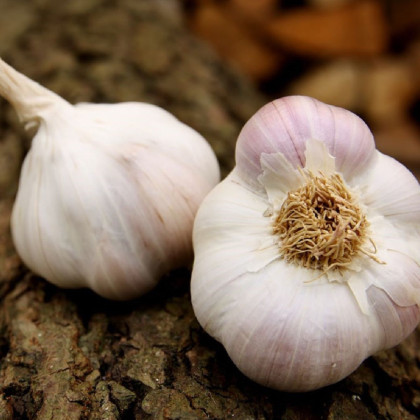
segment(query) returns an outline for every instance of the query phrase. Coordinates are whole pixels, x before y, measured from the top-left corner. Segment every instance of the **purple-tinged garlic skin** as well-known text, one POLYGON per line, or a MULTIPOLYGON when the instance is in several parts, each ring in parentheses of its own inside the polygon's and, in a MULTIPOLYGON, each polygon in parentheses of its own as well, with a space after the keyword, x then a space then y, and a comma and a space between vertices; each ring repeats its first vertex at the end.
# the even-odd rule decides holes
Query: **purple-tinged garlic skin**
POLYGON ((254 183, 261 172, 261 154, 282 153, 291 165, 295 168, 304 166, 305 158, 305 145, 308 139, 319 139, 325 143, 329 151, 336 159, 336 164, 345 177, 350 177, 368 165, 369 161, 375 153, 375 146, 371 132, 364 122, 356 115, 342 108, 325 105, 317 100, 298 96, 290 96, 268 103, 245 124, 237 141, 236 154, 237 171, 240 172, 242 178, 250 183, 254 183))
POLYGON ((159 107, 144 103, 96 104, 83 103, 73 106, 62 98, 19 73, 0 59, 0 94, 12 104, 24 125, 35 127, 37 131, 22 168, 18 191, 13 210, 11 224, 14 243, 18 253, 26 265, 36 273, 56 285, 67 288, 89 287, 104 297, 121 300, 131 299, 145 293, 155 286, 163 274, 190 262, 192 258, 191 236, 194 217, 203 198, 219 180, 219 167, 214 153, 202 136, 159 107))
POLYGON ((413 331, 420 321, 420 187, 413 175, 400 163, 376 150, 372 134, 364 122, 351 112, 302 96, 293 96, 276 100, 266 105, 249 120, 239 135, 236 148, 236 167, 204 200, 197 214, 193 230, 194 262, 191 285, 192 303, 199 322, 208 333, 223 344, 233 361, 244 374, 260 384, 280 390, 297 392, 313 390, 338 382, 354 371, 368 357, 378 351, 397 345, 413 331))

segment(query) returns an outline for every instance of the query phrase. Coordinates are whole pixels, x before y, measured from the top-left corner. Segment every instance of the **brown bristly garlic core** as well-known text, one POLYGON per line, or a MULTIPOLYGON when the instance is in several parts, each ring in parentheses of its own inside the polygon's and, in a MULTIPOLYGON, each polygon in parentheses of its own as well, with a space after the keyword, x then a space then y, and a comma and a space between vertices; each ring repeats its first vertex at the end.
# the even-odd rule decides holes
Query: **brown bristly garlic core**
POLYGON ((346 186, 341 176, 337 173, 327 176, 322 174, 316 175, 309 171, 302 172, 306 180, 304 185, 293 191, 289 192, 275 220, 273 230, 278 237, 281 256, 287 261, 307 268, 326 272, 332 269, 339 270, 344 269, 349 266, 355 256, 360 252, 380 263, 375 255, 376 251, 375 245, 369 237, 369 224, 365 216, 346 186), (373 247, 373 251, 369 251, 365 247, 368 241, 373 247))

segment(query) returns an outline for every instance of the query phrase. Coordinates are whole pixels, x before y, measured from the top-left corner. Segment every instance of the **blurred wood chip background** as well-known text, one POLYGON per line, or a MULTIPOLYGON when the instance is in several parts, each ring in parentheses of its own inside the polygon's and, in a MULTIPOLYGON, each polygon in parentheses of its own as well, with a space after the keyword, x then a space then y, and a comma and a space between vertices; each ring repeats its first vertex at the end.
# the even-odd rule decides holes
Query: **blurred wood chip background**
POLYGON ((322 101, 352 110, 364 118, 374 133, 378 148, 406 164, 416 175, 420 176, 420 3, 416 0, 238 0, 184 0, 190 29, 212 45, 219 54, 253 80, 260 89, 272 98, 290 94, 302 94, 316 97, 322 101))

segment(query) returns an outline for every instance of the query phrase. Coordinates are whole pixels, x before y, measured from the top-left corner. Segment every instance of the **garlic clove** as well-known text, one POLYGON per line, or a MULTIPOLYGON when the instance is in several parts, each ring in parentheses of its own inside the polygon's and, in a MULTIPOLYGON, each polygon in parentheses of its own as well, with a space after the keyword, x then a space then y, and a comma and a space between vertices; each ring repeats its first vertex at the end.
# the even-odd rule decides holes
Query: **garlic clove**
POLYGON ((418 306, 416 305, 401 306, 397 304, 387 295, 385 291, 374 287, 370 287, 367 292, 371 306, 375 309, 383 335, 383 347, 391 347, 398 344, 411 333, 410 326, 417 323, 419 319, 418 310, 418 306))
POLYGON ((37 131, 23 165, 11 221, 13 239, 20 257, 31 270, 57 285, 68 288, 89 287, 104 297, 115 299, 130 299, 145 293, 155 286, 162 275, 175 268, 189 263, 192 256, 191 232, 195 213, 204 196, 219 180, 219 168, 214 154, 207 142, 196 132, 159 107, 142 103, 102 104, 83 104, 73 105, 19 73, 0 60, 0 94, 12 103, 23 123, 36 127, 37 131))
POLYGON ((262 108, 243 128, 236 146, 237 166, 203 201, 195 219, 193 237, 195 257, 191 282, 192 304, 198 320, 205 330, 223 344, 233 361, 243 373, 263 385, 286 391, 307 391, 337 382, 352 372, 371 354, 397 344, 413 331, 420 320, 420 216, 417 204, 420 186, 403 166, 375 150, 372 136, 364 123, 352 113, 303 97, 292 97, 278 100, 262 108), (397 188, 388 187, 395 178, 397 188))
POLYGON ((360 192, 363 196, 367 206, 375 212, 382 214, 396 222, 401 219, 406 222, 410 217, 414 221, 418 220, 420 213, 420 193, 417 188, 418 182, 411 172, 394 159, 378 152, 376 160, 367 171, 360 174, 366 181, 366 187, 360 192))
MULTIPOLYGON (((281 382, 281 388, 290 391, 304 391, 327 385, 341 379, 343 373, 355 370, 374 345, 375 330, 369 327, 369 319, 358 316, 360 310, 348 288, 340 284, 303 287, 293 287, 292 281, 304 281, 297 272, 281 270, 285 266, 277 266, 272 264, 259 274, 253 275, 253 282, 244 282, 242 291, 232 306, 231 315, 225 317, 222 339, 227 351, 241 371, 256 381, 270 387, 278 388, 281 382), (289 280, 284 288, 275 287, 274 283, 266 284, 265 277, 289 280), (260 287, 256 288, 256 283, 261 283, 260 287)), ((236 290, 225 289, 225 293, 231 295, 236 290)))
POLYGON ((336 157, 336 167, 348 178, 363 168, 373 156, 375 147, 372 135, 365 123, 356 115, 334 106, 324 107, 317 100, 302 96, 291 96, 269 103, 262 108, 244 126, 239 136, 236 151, 237 170, 241 172, 241 177, 257 189, 259 185, 255 181, 260 172, 260 157, 262 153, 269 154, 279 152, 283 154, 293 167, 304 166, 306 141, 311 138, 323 141, 332 155, 336 157))
POLYGON ((401 252, 390 249, 384 256, 387 263, 380 265, 371 265, 368 275, 370 279, 369 283, 379 289, 383 290, 395 304, 401 307, 407 307, 415 304, 420 305, 420 284, 418 276, 419 268, 417 263, 411 258, 401 252))

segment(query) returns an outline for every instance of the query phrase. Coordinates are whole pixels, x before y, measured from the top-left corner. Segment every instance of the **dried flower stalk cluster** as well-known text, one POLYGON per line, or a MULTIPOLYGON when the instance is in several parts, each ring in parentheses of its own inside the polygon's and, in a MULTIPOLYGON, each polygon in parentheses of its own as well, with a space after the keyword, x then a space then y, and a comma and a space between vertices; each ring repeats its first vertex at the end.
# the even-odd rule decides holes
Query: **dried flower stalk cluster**
POLYGON ((340 269, 349 265, 354 257, 366 242, 369 225, 364 214, 353 198, 340 175, 336 173, 329 176, 315 175, 308 170, 304 175, 306 179, 306 183, 294 191, 289 192, 274 222, 273 230, 279 237, 280 253, 285 260, 308 268, 321 270, 325 272, 332 269, 340 269))

